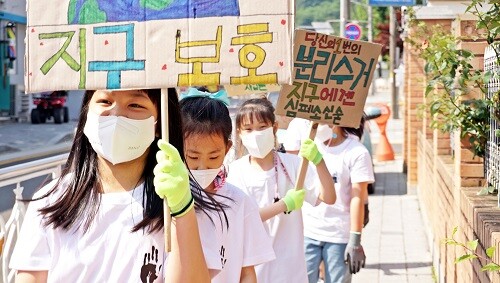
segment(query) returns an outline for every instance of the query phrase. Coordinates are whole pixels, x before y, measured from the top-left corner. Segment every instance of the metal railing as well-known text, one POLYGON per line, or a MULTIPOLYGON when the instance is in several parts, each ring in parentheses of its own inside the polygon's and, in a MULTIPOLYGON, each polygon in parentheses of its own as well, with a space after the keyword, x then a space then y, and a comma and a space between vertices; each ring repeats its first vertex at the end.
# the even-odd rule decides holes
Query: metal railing
MULTIPOLYGON (((485 175, 488 183, 499 191, 500 191, 500 137, 497 136, 497 131, 500 131, 500 123, 499 119, 500 117, 495 114, 495 111, 500 111, 497 107, 490 107, 490 137, 488 142, 484 161, 485 175)), ((488 90, 487 95, 487 99, 492 99, 494 95, 498 95, 497 93, 500 89, 500 79, 497 78, 500 73, 500 67, 498 63, 497 54, 500 51, 497 46, 497 52, 496 52, 490 45, 485 49, 484 60, 484 70, 485 72, 489 71, 497 74, 497 76, 492 76, 487 85, 488 90)), ((500 193, 499 195, 498 205, 500 208, 500 193)))
POLYGON ((59 155, 34 161, 8 167, 0 169, 0 188, 15 185, 13 192, 16 200, 8 220, 5 222, 0 214, 0 254, 2 282, 7 283, 14 282, 15 270, 9 270, 8 266, 15 244, 18 235, 23 221, 26 209, 25 203, 21 201, 23 189, 21 183, 42 176, 51 175, 52 179, 58 178, 61 174, 62 169, 66 161, 68 153, 59 155))

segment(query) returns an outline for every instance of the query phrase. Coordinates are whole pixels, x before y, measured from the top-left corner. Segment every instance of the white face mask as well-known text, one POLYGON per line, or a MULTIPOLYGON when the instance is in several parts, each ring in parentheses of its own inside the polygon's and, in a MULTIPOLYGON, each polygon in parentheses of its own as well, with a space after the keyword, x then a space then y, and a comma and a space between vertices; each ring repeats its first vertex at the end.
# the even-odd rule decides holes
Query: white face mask
POLYGON ((199 185, 204 189, 205 189, 210 186, 210 184, 214 181, 216 177, 219 173, 220 172, 220 168, 216 168, 218 169, 214 169, 194 170, 190 170, 194 178, 199 185))
POLYGON ((331 138, 333 133, 332 128, 328 125, 324 124, 320 124, 317 129, 316 135, 315 138, 315 142, 319 143, 323 143, 331 138))
POLYGON ((135 120, 120 116, 100 116, 90 111, 87 113, 87 120, 84 128, 84 132, 96 153, 113 164, 117 164, 133 160, 141 156, 147 149, 155 139, 155 122, 153 116, 143 120, 135 120))
POLYGON ((258 158, 264 158, 274 147, 274 131, 273 127, 270 127, 260 131, 254 131, 247 133, 241 133, 241 139, 243 144, 248 151, 251 156, 258 158))

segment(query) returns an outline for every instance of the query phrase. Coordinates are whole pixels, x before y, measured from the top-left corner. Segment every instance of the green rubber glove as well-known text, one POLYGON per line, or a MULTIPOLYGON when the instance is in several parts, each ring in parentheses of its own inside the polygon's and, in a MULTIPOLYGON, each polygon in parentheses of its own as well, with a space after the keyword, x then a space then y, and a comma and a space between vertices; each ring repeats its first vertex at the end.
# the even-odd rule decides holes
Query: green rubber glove
POLYGON ((158 163, 154 169, 154 182, 155 190, 158 196, 163 199, 166 198, 171 211, 171 215, 179 217, 188 212, 194 205, 194 203, 190 188, 188 171, 179 154, 176 148, 164 140, 159 140, 158 145, 160 149, 157 154, 156 157, 158 163))
POLYGON ((311 162, 315 165, 317 165, 321 162, 322 158, 323 158, 321 153, 319 152, 317 147, 313 140, 309 139, 306 139, 301 145, 300 151, 299 154, 304 158, 305 158, 311 162))
POLYGON ((285 203, 287 208, 287 212, 293 211, 301 208, 303 204, 305 195, 305 190, 303 189, 298 190, 293 189, 289 190, 288 190, 283 200, 285 203))

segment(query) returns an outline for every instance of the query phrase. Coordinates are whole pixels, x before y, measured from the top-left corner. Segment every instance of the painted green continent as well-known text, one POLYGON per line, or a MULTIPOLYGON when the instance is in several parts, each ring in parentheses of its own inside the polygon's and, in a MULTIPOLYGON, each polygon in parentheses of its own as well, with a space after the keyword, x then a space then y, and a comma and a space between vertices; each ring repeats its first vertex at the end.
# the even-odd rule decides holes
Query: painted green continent
POLYGON ((82 6, 81 11, 79 17, 79 23, 84 24, 90 24, 106 22, 107 18, 106 13, 101 10, 100 9, 98 5, 97 0, 87 0, 82 6))
POLYGON ((158 10, 156 11, 162 10, 166 8, 171 4, 173 0, 140 0, 140 5, 143 7, 153 10, 158 10))

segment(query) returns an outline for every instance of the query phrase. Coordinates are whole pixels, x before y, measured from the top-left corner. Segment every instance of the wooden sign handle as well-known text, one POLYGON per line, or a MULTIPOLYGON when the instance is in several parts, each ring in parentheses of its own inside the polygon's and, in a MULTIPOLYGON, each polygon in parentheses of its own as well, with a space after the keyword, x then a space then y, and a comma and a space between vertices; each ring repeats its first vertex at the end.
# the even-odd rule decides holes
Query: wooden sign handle
MULTIPOLYGON (((162 126, 161 131, 162 139, 168 142, 169 140, 169 131, 168 98, 168 89, 161 89, 161 116, 162 126)), ((165 242, 165 248, 166 252, 171 252, 171 213, 167 201, 166 197, 163 201, 164 224, 165 242)))
MULTIPOLYGON (((298 190, 303 189, 303 186, 308 167, 309 161, 305 158, 301 157, 301 159, 300 166, 295 185, 295 189, 298 190)), ((318 124, 317 122, 310 122, 309 137, 309 139, 314 140, 315 135, 317 130, 318 124)))

